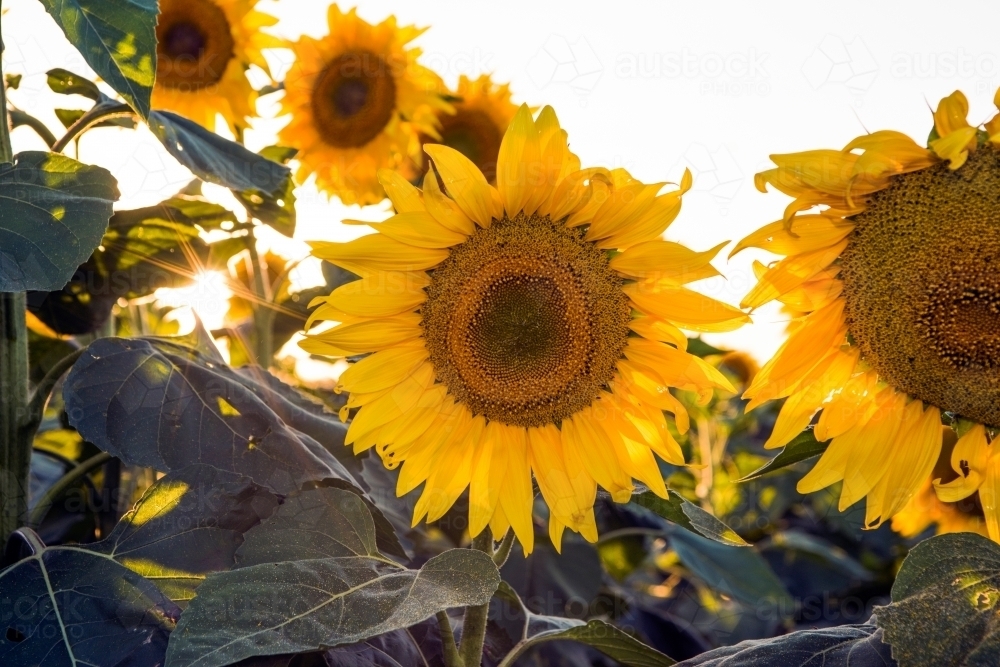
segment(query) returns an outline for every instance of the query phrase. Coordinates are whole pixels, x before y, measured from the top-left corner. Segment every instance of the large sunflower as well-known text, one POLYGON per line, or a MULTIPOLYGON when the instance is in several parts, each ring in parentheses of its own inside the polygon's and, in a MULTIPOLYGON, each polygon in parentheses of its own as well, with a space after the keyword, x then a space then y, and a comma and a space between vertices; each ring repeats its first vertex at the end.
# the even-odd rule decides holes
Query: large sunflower
POLYGON ((842 149, 771 156, 777 167, 757 175, 756 184, 763 192, 768 184, 794 198, 784 218, 751 234, 735 248, 759 247, 787 257, 768 267, 759 267, 759 281, 741 304, 751 309, 775 299, 803 315, 794 321, 789 338, 758 375, 746 393, 750 409, 770 399, 786 398, 767 446, 780 448, 806 427, 821 409, 814 435, 831 443, 811 472, 798 483, 800 492, 811 492, 842 481, 841 508, 867 497, 866 524, 875 528, 907 505, 931 474, 942 448, 942 420, 959 435, 951 460, 956 479, 935 484, 940 499, 955 502, 979 490, 991 538, 999 540, 1000 458, 993 458, 990 437, 1000 422, 1000 280, 994 266, 1000 251, 1000 225, 995 192, 1000 180, 1000 116, 986 124, 986 132, 967 124, 967 99, 959 91, 942 100, 935 112, 929 150, 895 131, 880 131, 857 138, 842 149))
POLYGON ((160 14, 156 30, 157 42, 157 74, 152 97, 152 107, 176 112, 210 129, 215 130, 216 115, 221 114, 234 133, 247 126, 247 118, 253 115, 256 96, 245 73, 249 65, 256 65, 268 72, 268 66, 261 53, 261 49, 282 46, 283 41, 259 30, 277 23, 276 17, 254 9, 257 0, 160 0, 160 14))
POLYGON ((566 527, 596 540, 593 506, 598 484, 619 501, 628 501, 636 478, 660 495, 667 493, 654 456, 683 465, 683 452, 669 432, 663 411, 673 412, 679 431, 686 431, 689 417, 668 388, 691 390, 707 401, 716 387, 733 388, 718 370, 685 351, 686 339, 678 327, 704 331, 732 330, 749 320, 741 311, 683 287, 685 283, 718 274, 709 263, 719 248, 699 253, 659 238, 680 210, 681 196, 691 185, 687 171, 679 188, 659 195, 664 184, 645 185, 623 170, 581 169, 550 106, 535 119, 522 105, 500 146, 496 187, 459 151, 440 145, 424 146, 434 165, 419 191, 397 172, 379 173, 397 214, 374 227, 377 233, 346 243, 316 242, 313 254, 364 277, 322 299, 311 320, 334 320, 340 324, 302 342, 309 352, 339 357, 373 353, 343 371, 338 387, 351 393, 341 417, 357 407, 345 441, 359 451, 374 447, 390 469, 403 464, 396 489, 401 495, 425 484, 412 519, 438 520, 467 487, 470 500, 469 532, 475 537, 489 524, 498 537, 511 526, 527 552, 532 549, 532 471, 549 509, 549 532, 557 546, 566 527))
MULTIPOLYGON (((518 108, 511 100, 509 84, 499 85, 491 80, 490 76, 485 74, 472 81, 464 75, 460 77, 457 89, 451 93, 454 113, 438 113, 436 135, 422 134, 419 139, 422 144, 437 143, 454 148, 471 160, 491 184, 495 184, 497 160, 502 139, 518 108)), ((420 173, 426 172, 430 161, 421 153, 418 157, 422 162, 420 173)))
POLYGON ((422 50, 405 46, 425 29, 397 26, 394 16, 375 26, 358 17, 354 8, 345 14, 334 4, 328 10, 329 35, 319 40, 304 36, 292 45, 296 58, 286 78, 283 111, 292 115, 289 124, 278 133, 282 144, 299 148, 299 181, 315 172, 318 187, 349 204, 372 204, 385 198, 376 176, 380 168, 398 169, 419 146, 416 136, 420 132, 434 132, 432 111, 450 108, 443 97, 444 87, 438 76, 416 62, 422 50))

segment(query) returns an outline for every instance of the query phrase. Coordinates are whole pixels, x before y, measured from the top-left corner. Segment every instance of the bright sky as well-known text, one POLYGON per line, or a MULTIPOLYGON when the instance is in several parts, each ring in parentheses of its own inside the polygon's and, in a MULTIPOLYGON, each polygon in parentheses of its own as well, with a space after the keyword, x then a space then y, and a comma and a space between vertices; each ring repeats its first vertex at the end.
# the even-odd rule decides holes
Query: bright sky
MULTIPOLYGON (((453 85, 461 74, 493 73, 497 81, 510 81, 517 102, 553 106, 585 166, 625 167, 643 181, 677 181, 686 165, 694 173, 694 188, 666 237, 702 251, 725 239, 735 241, 762 224, 777 219, 788 200, 780 194, 761 195, 753 187, 753 173, 768 167, 768 154, 818 148, 838 148, 866 130, 898 129, 923 142, 931 126, 929 106, 957 88, 970 98, 972 123, 987 120, 995 111, 991 99, 1000 82, 1000 48, 996 38, 995 5, 988 2, 918 2, 740 3, 618 2, 608 5, 510 0, 502 3, 465 0, 373 0, 357 3, 360 16, 375 23, 394 12, 401 23, 431 27, 417 42, 424 50, 423 61, 453 85)), ((84 74, 90 72, 36 0, 6 0, 4 71, 26 75, 11 101, 59 128, 51 107, 84 106, 47 90, 44 71, 59 66, 84 74)), ((120 180, 122 209, 154 203, 173 193, 191 178, 148 133, 104 129, 83 138, 80 159, 108 167, 120 180)), ((329 202, 308 184, 299 189, 298 228, 295 242, 275 238, 273 247, 290 258, 303 255, 307 239, 347 240, 365 230, 340 224, 341 218, 384 219, 386 206, 362 210, 329 202)), ((756 312, 754 325, 733 333, 705 336, 715 344, 748 351, 765 360, 783 340, 784 320, 774 307, 756 312)), ((326 31, 325 4, 314 0, 279 0, 258 5, 281 18, 278 31, 282 36, 319 35, 326 31)), ((729 280, 713 279, 694 286, 735 305, 752 284, 751 260, 770 260, 766 253, 745 252, 728 262, 723 251, 715 265, 729 280)), ((252 149, 269 145, 282 122, 260 121, 246 139, 252 149)), ((28 129, 14 131, 15 150, 44 148, 28 129)), ((280 74, 288 65, 288 52, 273 52, 273 62, 280 74)), ((273 101, 258 109, 265 118, 277 111, 273 101)), ((300 277, 303 285, 316 278, 306 267, 300 277)))

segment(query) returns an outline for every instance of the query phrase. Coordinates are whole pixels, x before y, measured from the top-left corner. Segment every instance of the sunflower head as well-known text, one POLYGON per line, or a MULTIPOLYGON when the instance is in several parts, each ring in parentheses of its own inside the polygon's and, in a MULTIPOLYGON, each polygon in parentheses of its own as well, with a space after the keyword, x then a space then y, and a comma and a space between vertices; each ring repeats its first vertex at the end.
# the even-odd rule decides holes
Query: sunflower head
POLYGON ((341 417, 352 417, 346 440, 357 451, 374 448, 389 468, 401 467, 397 490, 402 495, 424 484, 413 520, 437 520, 468 488, 472 536, 490 526, 499 537, 511 526, 527 552, 533 547, 532 474, 549 506, 549 537, 558 546, 566 527, 597 540, 593 507, 599 485, 621 502, 629 499, 636 478, 661 495, 667 494, 655 457, 680 465, 685 461, 663 415, 669 411, 683 433, 689 417, 670 389, 691 391, 706 402, 716 387, 733 388, 717 369, 686 351, 687 339, 678 327, 704 331, 730 330, 748 321, 742 312, 686 288, 685 283, 718 274, 709 264, 719 248, 699 253, 659 238, 678 213, 691 176, 686 173, 678 189, 639 182, 623 170, 581 169, 551 108, 542 109, 537 119, 522 105, 500 144, 495 188, 473 162, 453 147, 425 145, 432 164, 419 190, 397 172, 381 171, 380 178, 397 214, 374 227, 377 233, 346 243, 314 242, 314 254, 363 277, 320 299, 307 327, 317 320, 335 320, 336 326, 308 336, 301 345, 310 352, 344 358, 367 355, 340 375, 339 389, 351 392, 341 417))
POLYGON ((318 187, 348 203, 371 204, 385 198, 376 176, 379 168, 399 169, 419 145, 415 138, 420 131, 431 132, 435 112, 450 108, 443 98, 444 86, 436 74, 416 63, 421 49, 406 46, 424 31, 413 27, 398 27, 393 16, 374 26, 358 17, 354 8, 345 14, 334 4, 328 10, 329 35, 319 40, 304 36, 291 46, 296 58, 286 77, 283 111, 291 115, 289 124, 280 132, 281 142, 299 148, 300 181, 315 173, 318 187))
MULTIPOLYGON (((496 183, 497 160, 502 139, 517 110, 517 106, 512 103, 509 84, 498 85, 485 74, 474 80, 461 76, 456 90, 451 92, 453 111, 436 114, 434 134, 421 134, 419 138, 421 144, 441 144, 457 150, 471 160, 492 185, 496 183)), ((420 173, 426 173, 430 162, 421 154, 420 173)))
MULTIPOLYGON (((789 338, 746 391, 753 407, 768 399, 787 398, 767 446, 782 446, 809 424, 821 409, 814 435, 831 443, 813 471, 798 486, 808 492, 842 481, 841 507, 867 497, 866 523, 876 527, 906 506, 930 476, 941 450, 941 417, 960 432, 953 467, 956 477, 936 484, 940 498, 953 502, 972 494, 993 473, 987 448, 992 432, 1000 423, 1000 285, 993 266, 1000 255, 1000 219, 993 194, 1000 182, 999 120, 995 119, 983 131, 967 123, 968 100, 959 91, 942 100, 933 115, 934 128, 927 149, 896 131, 879 131, 857 138, 842 149, 771 156, 777 166, 756 176, 761 191, 769 185, 794 198, 783 218, 747 236, 736 248, 759 247, 785 257, 758 270, 758 282, 741 304, 752 309, 776 298, 796 315, 789 338)), ((995 502, 983 502, 991 537, 1000 539, 995 502)))
POLYGON ((262 55, 261 49, 282 46, 282 41, 259 30, 277 23, 277 19, 254 8, 257 0, 161 0, 157 29, 157 72, 152 101, 154 107, 177 112, 210 129, 214 129, 217 114, 221 114, 233 133, 246 126, 248 117, 253 116, 256 94, 246 76, 246 69, 253 64, 267 71, 267 64, 262 55))

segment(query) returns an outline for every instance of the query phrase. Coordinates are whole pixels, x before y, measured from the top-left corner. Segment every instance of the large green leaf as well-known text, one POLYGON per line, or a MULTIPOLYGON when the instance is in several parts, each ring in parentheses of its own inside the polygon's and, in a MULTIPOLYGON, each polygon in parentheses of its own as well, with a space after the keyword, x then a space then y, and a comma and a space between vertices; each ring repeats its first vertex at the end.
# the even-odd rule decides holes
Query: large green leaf
POLYGON ((136 111, 145 118, 150 112, 150 100, 156 72, 156 28, 158 9, 156 0, 41 0, 44 6, 93 70, 129 102, 136 111))
POLYGON ((675 491, 670 490, 667 499, 663 499, 651 492, 647 491, 634 495, 631 502, 648 510, 662 518, 695 534, 730 546, 745 547, 750 546, 735 531, 716 517, 688 501, 675 491))
POLYGON ((955 533, 935 537, 918 544, 905 559, 892 588, 892 604, 876 609, 877 622, 901 667, 989 666, 1000 664, 1000 546, 986 538, 973 533, 955 533))
POLYGON ((232 569, 237 550, 243 543, 243 534, 273 513, 279 499, 246 477, 201 464, 196 464, 166 475, 150 487, 133 509, 124 516, 107 538, 87 548, 105 554, 152 581, 173 601, 182 603, 190 600, 207 574, 232 569))
POLYGON ((882 631, 870 623, 862 625, 849 625, 820 629, 804 630, 773 638, 745 641, 735 645, 718 648, 677 664, 677 667, 761 667, 773 665, 783 667, 894 667, 895 663, 890 654, 890 647, 882 641, 882 631))
POLYGON ((203 180, 241 192, 256 192, 258 196, 280 196, 288 186, 292 175, 288 167, 249 150, 237 143, 220 136, 187 119, 167 111, 152 111, 149 116, 148 122, 151 130, 173 157, 203 180))
POLYGON ((165 472, 200 462, 245 475, 279 494, 291 493, 307 483, 333 479, 355 486, 355 479, 327 447, 341 446, 346 428, 328 432, 341 441, 324 444, 288 425, 256 392, 247 389, 248 379, 218 361, 208 359, 194 350, 159 340, 107 338, 94 342, 75 365, 65 381, 63 393, 70 422, 90 442, 130 464, 146 466, 165 472))
POLYGON ((499 584, 499 574, 489 555, 470 549, 453 549, 431 559, 419 570, 406 569, 377 552, 374 523, 361 498, 347 491, 326 488, 302 492, 296 502, 283 505, 271 518, 249 531, 237 555, 239 569, 211 576, 203 584, 172 635, 167 658, 167 667, 221 667, 249 657, 314 651, 356 642, 414 625, 446 608, 486 604, 499 584), (251 613, 218 613, 236 601, 251 613))
MULTIPOLYGON (((294 181, 290 178, 285 178, 280 189, 272 193, 267 193, 255 188, 248 190, 234 190, 233 194, 247 209, 251 216, 270 226, 277 231, 289 237, 294 235, 296 220, 294 181)), ((269 146, 260 151, 259 155, 280 164, 286 164, 297 153, 297 149, 279 146, 269 146)))
POLYGON ((584 644, 612 658, 625 667, 669 667, 676 662, 666 655, 648 646, 615 626, 600 620, 583 621, 575 619, 535 614, 528 610, 515 591, 507 583, 501 583, 496 595, 506 604, 500 613, 507 625, 513 625, 516 636, 511 638, 516 642, 512 650, 503 658, 497 667, 511 667, 531 649, 551 641, 572 641, 584 644))
POLYGON ((85 165, 64 156, 40 152, 25 152, 16 156, 13 164, 0 164, 0 291, 9 292, 32 290, 60 290, 73 275, 77 268, 99 244, 113 211, 113 203, 119 196, 116 180, 103 168, 85 165))
POLYGON ((6 667, 81 667, 85 665, 113 665, 117 667, 145 667, 163 662, 169 633, 181 610, 160 592, 155 585, 108 556, 79 547, 44 547, 38 537, 27 528, 14 537, 14 544, 22 535, 30 554, 0 573, 0 589, 7 609, 2 620, 7 629, 0 636, 0 663, 6 667))
POLYGON ((794 609, 794 605, 782 583, 770 568, 765 559, 753 548, 740 549, 711 540, 689 531, 672 530, 670 534, 670 544, 684 565, 701 579, 714 591, 728 595, 756 608, 759 613, 767 612, 774 616, 789 615, 794 609))
POLYGON ((812 428, 810 427, 786 445, 779 454, 764 465, 745 476, 739 481, 743 482, 752 480, 774 471, 782 469, 796 463, 821 455, 828 448, 829 441, 819 441, 815 438, 812 428))

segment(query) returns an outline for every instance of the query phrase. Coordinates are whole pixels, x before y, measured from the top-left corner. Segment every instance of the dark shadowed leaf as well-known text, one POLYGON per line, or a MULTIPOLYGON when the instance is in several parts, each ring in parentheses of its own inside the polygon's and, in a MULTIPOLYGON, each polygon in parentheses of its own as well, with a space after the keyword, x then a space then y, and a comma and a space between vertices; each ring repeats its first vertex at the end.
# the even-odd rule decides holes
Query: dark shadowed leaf
MULTIPOLYGON (((354 644, 336 647, 328 651, 325 657, 327 667, 417 667, 443 665, 440 659, 440 645, 434 646, 433 651, 429 651, 427 646, 422 646, 409 629, 401 629, 354 644)), ((426 635, 439 633, 434 619, 422 622, 423 626, 434 625, 426 635)))
POLYGON ((43 5, 93 70, 123 97, 144 118, 150 113, 150 101, 156 70, 156 28, 158 9, 156 0, 42 0, 43 5))
POLYGON ((575 536, 566 536, 563 540, 561 553, 556 552, 547 540, 540 540, 531 555, 525 558, 519 544, 515 546, 510 557, 502 569, 502 576, 528 605, 531 612, 546 615, 568 615, 579 616, 585 613, 600 590, 603 572, 600 559, 594 546, 575 536))
POLYGON ((306 522, 311 512, 315 526, 323 526, 322 534, 309 535, 301 522, 289 531, 280 530, 290 518, 280 510, 274 516, 247 533, 245 543, 237 555, 239 569, 207 577, 171 638, 167 662, 168 667, 221 667, 252 656, 308 652, 356 642, 414 625, 447 608, 485 604, 499 585, 499 574, 489 555, 471 549, 454 549, 431 559, 419 570, 408 570, 380 554, 376 548, 374 524, 366 507, 357 495, 337 489, 319 489, 301 493, 291 515, 306 522), (238 598, 245 613, 225 614, 218 613, 238 598), (320 554, 336 555, 300 560, 320 554))
POLYGON ((174 602, 185 602, 192 598, 197 587, 209 573, 229 570, 234 566, 236 552, 243 542, 243 534, 272 513, 278 504, 278 498, 246 477, 199 463, 166 475, 149 488, 134 508, 125 515, 107 538, 87 548, 107 555, 153 582, 174 602))
MULTIPOLYGON (((104 100, 105 96, 94 82, 82 76, 61 68, 55 68, 47 72, 47 83, 50 89, 57 93, 67 95, 80 95, 97 102, 104 100)), ((80 116, 85 112, 81 111, 80 116)))
POLYGON ((1000 664, 1000 545, 974 533, 955 533, 935 537, 918 544, 905 559, 892 588, 892 604, 876 608, 877 624, 885 632, 885 641, 893 646, 893 655, 902 665, 920 667, 982 666, 1000 664))
POLYGON ((731 596, 759 610, 765 610, 774 615, 789 614, 793 609, 793 604, 781 582, 770 568, 765 559, 753 548, 737 548, 708 539, 689 531, 675 530, 670 531, 670 544, 684 565, 706 583, 714 591, 731 596))
POLYGON ((645 644, 611 624, 598 620, 584 621, 575 619, 534 614, 528 610, 514 590, 505 583, 501 583, 496 595, 503 604, 490 610, 494 613, 501 613, 505 620, 505 626, 508 632, 513 632, 516 643, 512 651, 499 663, 499 667, 512 667, 521 656, 538 646, 553 641, 571 641, 584 644, 616 660, 625 667, 668 667, 676 663, 673 659, 645 644))
POLYGON ((152 111, 148 120, 151 131, 163 144, 169 153, 202 180, 238 191, 257 191, 263 194, 279 196, 291 178, 289 168, 279 163, 252 152, 237 143, 220 136, 187 119, 167 111, 152 111))
POLYGON ((779 470, 796 463, 821 455, 826 449, 829 443, 828 441, 821 442, 817 441, 810 427, 785 446, 780 453, 763 466, 747 475, 740 480, 744 482, 758 478, 768 473, 779 470))
MULTIPOLYGON (((294 235, 296 217, 294 188, 295 184, 289 173, 279 189, 271 193, 265 192, 257 188, 246 190, 234 190, 233 194, 248 210, 251 216, 270 226, 280 233, 290 237, 294 235)), ((279 146, 269 146, 260 151, 259 155, 276 163, 284 165, 298 153, 297 149, 279 146)))
POLYGON ((633 496, 631 502, 649 510, 662 518, 691 532, 726 545, 742 547, 750 546, 735 531, 713 515, 688 501, 675 491, 670 489, 668 499, 663 499, 648 491, 633 496))
POLYGON ((166 472, 199 462, 242 474, 280 494, 291 493, 307 483, 335 478, 354 485, 354 477, 316 440, 288 426, 257 394, 247 389, 244 378, 231 369, 192 350, 160 340, 105 338, 94 342, 75 365, 66 380, 63 392, 70 421, 87 440, 131 465, 142 465, 166 472))
POLYGON ((895 667, 896 663, 891 657, 889 645, 882 642, 882 631, 873 624, 839 626, 830 628, 805 630, 769 639, 745 641, 735 645, 718 648, 688 660, 678 663, 677 667, 763 667, 767 666, 784 667, 895 667))
POLYGON ((0 587, 4 599, 17 602, 0 622, 0 663, 7 667, 80 667, 86 665, 113 665, 117 667, 144 667, 163 663, 169 633, 181 611, 150 582, 107 556, 76 547, 45 548, 28 528, 20 531, 32 545, 32 554, 0 572, 0 587))
POLYGON ((16 156, 13 164, 0 165, 0 251, 0 291, 60 290, 98 245, 107 227, 113 204, 119 196, 116 180, 103 168, 85 165, 64 156, 40 152, 25 152, 16 156))

